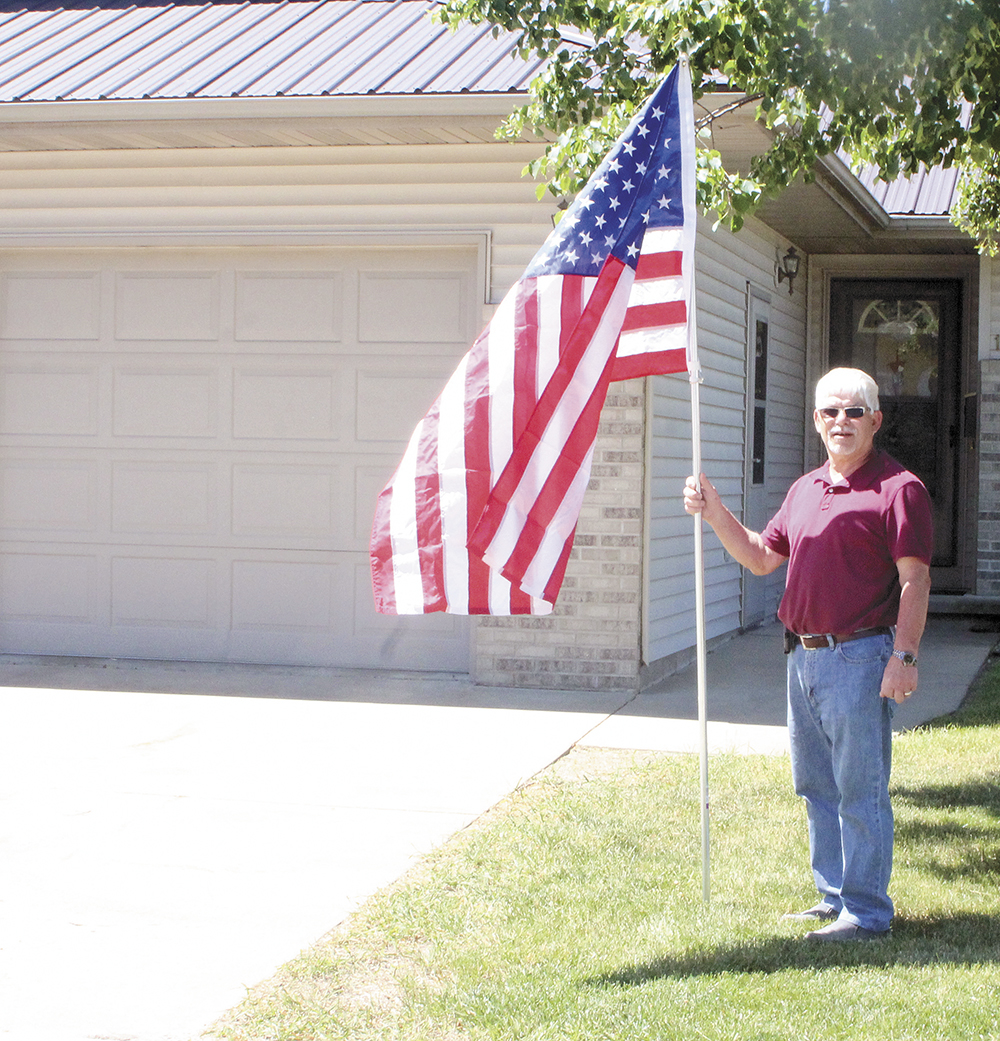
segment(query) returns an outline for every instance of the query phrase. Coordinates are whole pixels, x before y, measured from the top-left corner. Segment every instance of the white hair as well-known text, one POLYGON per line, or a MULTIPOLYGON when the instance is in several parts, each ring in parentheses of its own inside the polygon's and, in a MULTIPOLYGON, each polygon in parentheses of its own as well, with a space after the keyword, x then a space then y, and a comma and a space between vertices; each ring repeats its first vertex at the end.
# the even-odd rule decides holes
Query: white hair
POLYGON ((815 393, 815 408, 821 408, 830 396, 847 397, 862 402, 873 412, 879 410, 878 386, 873 378, 863 371, 858 369, 841 367, 830 370, 817 382, 815 393))

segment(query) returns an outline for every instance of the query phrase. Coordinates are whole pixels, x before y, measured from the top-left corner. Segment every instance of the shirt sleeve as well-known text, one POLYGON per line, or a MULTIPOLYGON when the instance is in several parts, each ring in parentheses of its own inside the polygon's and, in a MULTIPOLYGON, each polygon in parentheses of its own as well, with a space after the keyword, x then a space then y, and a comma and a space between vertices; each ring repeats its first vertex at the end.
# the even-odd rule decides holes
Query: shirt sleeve
POLYGON ((778 512, 768 523, 761 534, 764 544, 782 557, 789 558, 791 551, 787 530, 787 519, 786 510, 788 498, 787 496, 778 512))
POLYGON ((932 559, 934 545, 932 508, 929 495, 924 485, 917 479, 904 484, 893 498, 888 510, 887 525, 888 547, 893 560, 897 561, 905 557, 914 557, 929 565, 932 559))

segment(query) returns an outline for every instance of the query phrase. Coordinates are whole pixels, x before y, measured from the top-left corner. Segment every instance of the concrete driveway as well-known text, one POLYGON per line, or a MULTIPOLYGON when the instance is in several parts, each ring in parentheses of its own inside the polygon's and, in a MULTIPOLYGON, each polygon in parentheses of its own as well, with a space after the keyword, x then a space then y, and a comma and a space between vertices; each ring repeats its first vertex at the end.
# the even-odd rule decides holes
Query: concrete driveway
MULTIPOLYGON (((400 678, 395 703, 381 701, 393 690, 384 677, 347 673, 326 700, 259 696, 260 687, 287 694, 295 672, 237 669, 186 671, 187 686, 253 688, 250 696, 4 686, 0 693, 0 1037, 18 1041, 189 1041, 275 969, 348 915, 352 908, 564 752, 622 703, 623 697, 547 694, 542 708, 533 697, 470 690, 467 683, 400 678)), ((171 670, 150 664, 141 681, 170 691, 171 670)), ((128 679, 113 663, 87 681, 128 679)))

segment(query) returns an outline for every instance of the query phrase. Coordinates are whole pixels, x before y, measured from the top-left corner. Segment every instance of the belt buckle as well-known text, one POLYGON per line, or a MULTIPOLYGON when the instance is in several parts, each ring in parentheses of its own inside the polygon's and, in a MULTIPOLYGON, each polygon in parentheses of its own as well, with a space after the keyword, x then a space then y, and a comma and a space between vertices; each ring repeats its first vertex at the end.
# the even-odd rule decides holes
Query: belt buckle
POLYGON ((835 635, 831 634, 803 634, 803 637, 811 640, 816 640, 820 639, 824 640, 827 648, 832 649, 837 646, 837 639, 835 635))

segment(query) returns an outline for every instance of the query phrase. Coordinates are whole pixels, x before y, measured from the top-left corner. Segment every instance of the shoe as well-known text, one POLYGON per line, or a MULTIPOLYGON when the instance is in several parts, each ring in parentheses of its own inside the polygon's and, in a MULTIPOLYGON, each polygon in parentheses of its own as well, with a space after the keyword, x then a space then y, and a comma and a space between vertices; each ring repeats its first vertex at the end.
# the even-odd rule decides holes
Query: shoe
POLYGON ((845 920, 838 920, 822 928, 805 934, 805 939, 815 942, 834 942, 867 941, 886 938, 890 935, 890 930, 878 931, 870 930, 845 920))
POLYGON ((781 915, 780 920, 832 920, 839 917, 839 911, 825 905, 821 903, 802 912, 792 912, 781 915))

